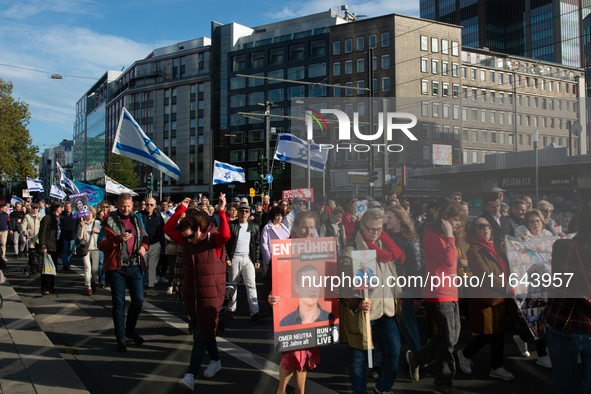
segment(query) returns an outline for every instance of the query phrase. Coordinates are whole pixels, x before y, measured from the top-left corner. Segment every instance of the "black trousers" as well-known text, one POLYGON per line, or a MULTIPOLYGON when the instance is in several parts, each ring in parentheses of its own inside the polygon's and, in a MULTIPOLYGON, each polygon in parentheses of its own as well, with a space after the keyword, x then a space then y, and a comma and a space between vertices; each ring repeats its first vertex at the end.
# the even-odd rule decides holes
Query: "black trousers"
POLYGON ((491 349, 490 353, 491 359, 491 369, 496 369, 503 366, 504 342, 504 332, 499 333, 485 335, 483 334, 474 337, 466 347, 462 350, 464 357, 471 359, 482 348, 489 343, 491 343, 491 349))
MULTIPOLYGON (((42 273, 41 276, 41 291, 44 292, 48 291, 50 292, 54 292, 55 278, 56 275, 46 275, 42 273)), ((57 270, 58 253, 56 252, 47 252, 51 257, 56 268, 57 270)))

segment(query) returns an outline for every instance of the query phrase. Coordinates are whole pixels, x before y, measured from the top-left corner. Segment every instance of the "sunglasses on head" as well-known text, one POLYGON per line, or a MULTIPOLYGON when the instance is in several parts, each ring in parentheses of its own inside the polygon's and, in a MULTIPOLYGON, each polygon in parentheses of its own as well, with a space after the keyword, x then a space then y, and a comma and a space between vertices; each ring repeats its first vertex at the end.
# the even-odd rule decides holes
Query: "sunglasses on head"
POLYGON ((476 230, 490 229, 491 229, 491 228, 490 224, 478 224, 476 228, 478 229, 476 230))

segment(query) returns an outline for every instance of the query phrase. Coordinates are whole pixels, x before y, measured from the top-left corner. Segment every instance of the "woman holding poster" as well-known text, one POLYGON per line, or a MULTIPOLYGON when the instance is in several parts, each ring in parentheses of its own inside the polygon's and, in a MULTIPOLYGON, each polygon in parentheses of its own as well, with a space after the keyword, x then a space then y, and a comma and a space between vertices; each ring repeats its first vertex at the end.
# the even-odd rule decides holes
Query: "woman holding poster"
MULTIPOLYGON (((292 375, 294 376, 295 394, 304 394, 307 370, 315 368, 320 361, 319 347, 315 346, 307 349, 293 350, 282 352, 283 356, 280 362, 280 371, 279 386, 276 394, 285 394, 287 385, 292 375)), ((313 238, 316 224, 318 220, 318 216, 313 211, 301 211, 295 217, 293 223, 291 238, 313 238)), ((280 301, 280 296, 268 295, 268 301, 271 306, 277 305, 280 301)), ((303 324, 302 318, 298 314, 299 324, 303 324)), ((304 301, 307 299, 301 298, 300 301, 304 301)))
POLYGON ((375 393, 389 393, 396 381, 401 344, 399 329, 399 322, 402 313, 399 300, 402 294, 400 288, 395 285, 397 278, 396 264, 404 262, 405 256, 383 229, 386 218, 381 208, 371 208, 364 213, 360 220, 360 229, 342 252, 338 260, 338 277, 351 277, 355 274, 353 266, 353 253, 360 251, 375 251, 377 262, 372 283, 378 285, 362 292, 343 288, 339 298, 340 334, 340 343, 349 344, 349 375, 354 394, 367 393, 367 378, 368 350, 372 335, 383 356, 376 385, 375 393), (367 314, 369 314, 371 330, 368 331, 367 314), (361 296, 365 291, 368 297, 361 296))
POLYGON ((200 367, 206 351, 210 358, 210 362, 204 373, 204 377, 212 377, 222 368, 216 342, 217 328, 219 320, 219 312, 224 302, 226 274, 226 264, 221 258, 222 248, 230 238, 230 233, 225 212, 226 201, 225 196, 221 193, 218 213, 220 226, 216 228, 204 214, 189 214, 175 227, 182 214, 187 210, 191 199, 186 197, 164 227, 164 232, 176 243, 183 246, 183 296, 185 305, 194 327, 194 342, 188 371, 179 382, 179 386, 194 391, 194 378, 200 367))

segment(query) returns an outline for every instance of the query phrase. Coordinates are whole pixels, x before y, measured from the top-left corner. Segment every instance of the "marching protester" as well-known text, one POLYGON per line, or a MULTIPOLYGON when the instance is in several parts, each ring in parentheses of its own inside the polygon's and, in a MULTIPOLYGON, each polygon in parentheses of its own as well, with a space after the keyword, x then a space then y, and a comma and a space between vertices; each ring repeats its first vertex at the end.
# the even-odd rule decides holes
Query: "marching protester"
POLYGON ((80 243, 79 250, 83 250, 82 258, 84 266, 84 271, 85 285, 87 289, 87 295, 92 295, 98 286, 99 276, 99 253, 97 241, 101 226, 100 222, 95 219, 95 210, 93 207, 89 207, 89 211, 90 215, 80 220, 79 222, 76 236, 80 243))
POLYGON ((345 229, 346 235, 346 241, 348 242, 352 237, 355 230, 355 224, 359 219, 361 215, 358 215, 356 211, 356 206, 357 198, 354 198, 349 201, 347 208, 347 211, 342 220, 343 221, 343 225, 345 229))
POLYGON ((404 264, 405 254, 383 230, 386 219, 382 209, 373 208, 366 211, 360 219, 360 229, 351 240, 338 259, 339 276, 344 275, 351 276, 353 272, 352 251, 375 250, 377 260, 375 276, 379 278, 380 285, 369 289, 367 298, 357 294, 353 297, 346 293, 339 296, 340 342, 349 346, 349 376, 354 394, 367 393, 367 362, 368 336, 372 336, 382 356, 375 393, 390 393, 396 381, 399 357, 401 348, 399 325, 402 313, 400 306, 401 291, 399 287, 385 285, 390 278, 397 279, 396 264, 404 264), (371 333, 367 331, 364 315, 368 314, 371 322, 371 333))
MULTIPOLYGON (((252 321, 256 321, 266 316, 266 313, 260 312, 259 308, 256 284, 256 279, 255 268, 260 268, 260 240, 261 242, 259 227, 256 223, 247 219, 250 215, 250 209, 248 205, 244 204, 240 204, 238 208, 238 219, 229 223, 231 236, 226 247, 227 259, 226 263, 230 269, 230 282, 237 285, 242 275, 246 288, 249 307, 252 321)), ((237 292, 234 291, 228 304, 228 318, 233 319, 236 311, 237 297, 237 292)))
MULTIPOLYGON (((66 201, 64 204, 64 209, 60 216, 60 220, 62 225, 62 233, 63 245, 62 262, 63 270, 65 271, 70 270, 71 260, 76 250, 76 236, 79 220, 73 218, 73 214, 70 201, 66 201)), ((78 202, 82 202, 79 199, 78 202)))
POLYGON ((291 206, 292 208, 290 212, 283 217, 283 222, 288 228, 291 232, 293 222, 298 212, 306 211, 306 201, 303 199, 297 197, 292 200, 291 206))
POLYGON ((63 208, 63 203, 59 202, 52 202, 50 208, 50 212, 41 219, 39 231, 39 245, 38 249, 42 255, 41 290, 43 295, 48 295, 51 293, 58 293, 55 289, 55 279, 56 273, 50 274, 43 271, 45 267, 46 261, 44 254, 48 254, 53 262, 54 268, 57 267, 58 256, 62 251, 63 247, 62 232, 62 224, 60 218, 63 208))
POLYGON ((504 240, 506 235, 511 235, 511 229, 507 217, 502 216, 500 211, 501 205, 501 200, 499 196, 503 192, 499 191, 493 191, 485 193, 483 200, 483 205, 484 209, 482 214, 479 216, 486 219, 492 227, 493 241, 496 247, 501 248, 501 241, 504 240))
MULTIPOLYGON (((293 375, 295 390, 295 394, 304 394, 307 371, 315 368, 320 361, 320 357, 319 348, 317 346, 309 348, 282 352, 282 357, 280 362, 279 381, 279 385, 276 394, 285 394, 287 385, 293 375)), ((291 230, 291 238, 314 238, 316 224, 319 220, 315 212, 307 211, 302 211, 293 219, 293 226, 291 230)), ((271 293, 268 297, 268 303, 272 306, 277 305, 281 300, 279 296, 275 296, 271 293)))
POLYGON ((549 352, 553 370, 554 387, 557 393, 579 393, 578 385, 583 393, 591 392, 591 371, 590 367, 591 349, 591 289, 589 285, 591 276, 591 202, 586 201, 580 214, 579 230, 572 240, 558 240, 554 243, 552 253, 552 274, 557 275, 564 273, 573 273, 573 282, 570 286, 560 287, 553 287, 550 292, 548 303, 543 312, 549 328, 547 338, 549 352), (579 357, 582 361, 581 376, 577 374, 579 357))
POLYGON ((9 215, 7 211, 8 205, 7 203, 0 203, 0 241, 1 257, 6 258, 6 244, 9 234, 12 234, 12 224, 9 215))
MULTIPOLYGON (((148 237, 149 247, 145 257, 148 270, 148 289, 145 293, 150 296, 156 296, 157 294, 154 289, 155 283, 157 283, 156 279, 161 279, 156 276, 160 257, 162 245, 164 242, 164 233, 163 229, 164 225, 164 221, 161 214, 156 208, 156 202, 154 198, 148 198, 146 202, 146 209, 139 213, 148 237)), ((167 278, 163 278, 162 281, 167 282, 167 278)))
POLYGON ((175 227, 181 216, 189 206, 190 198, 186 198, 177 209, 164 228, 165 233, 175 242, 183 247, 183 296, 186 308, 194 328, 194 340, 188 372, 179 382, 180 386, 189 390, 194 391, 194 377, 196 376, 206 352, 210 358, 210 362, 204 373, 204 377, 213 377, 221 368, 221 362, 217 347, 216 338, 219 319, 219 312, 224 300, 225 288, 226 265, 222 259, 222 248, 230 238, 230 232, 225 213, 226 201, 225 196, 221 193, 218 213, 220 226, 216 229, 214 225, 202 214, 194 214, 188 215, 175 227))
POLYGON ((23 221, 25 217, 25 213, 22 209, 22 204, 18 202, 14 205, 13 210, 10 214, 10 219, 12 226, 13 234, 12 232, 14 247, 14 252, 17 259, 23 257, 23 253, 26 245, 26 237, 24 236, 24 232, 23 221))
MULTIPOLYGON (((398 276, 417 276, 424 277, 425 270, 423 252, 418 236, 410 219, 401 205, 393 205, 388 207, 386 214, 386 232, 394 242, 405 254, 404 265, 399 260, 396 267, 398 276)), ((420 302, 422 298, 421 289, 404 289, 404 297, 401 301, 402 312, 400 320, 405 339, 410 349, 417 352, 421 347, 421 343, 419 330, 415 316, 415 310, 420 308, 420 302)))
POLYGON ((319 237, 335 237, 336 241, 337 251, 337 255, 339 255, 346 245, 346 232, 342 221, 344 213, 343 209, 339 207, 334 207, 336 208, 331 211, 330 218, 324 221, 319 232, 319 237))
POLYGON ((288 239, 290 235, 289 229, 282 222, 284 210, 280 207, 272 207, 268 213, 269 221, 263 228, 261 236, 261 246, 263 261, 263 271, 265 276, 269 274, 272 258, 271 245, 271 241, 277 239, 288 239))
POLYGON ((467 236, 470 247, 467 252, 468 263, 472 273, 478 277, 485 275, 493 277, 493 286, 489 286, 487 281, 486 287, 468 289, 471 293, 469 301, 470 313, 468 318, 470 331, 477 334, 464 349, 458 351, 459 366, 465 374, 471 374, 473 364, 472 359, 480 349, 490 342, 490 352, 491 364, 489 376, 504 380, 511 380, 515 377, 503 365, 503 358, 505 339, 504 335, 507 318, 506 313, 513 312, 516 318, 516 305, 510 297, 506 300, 508 296, 505 288, 501 282, 501 275, 508 278, 509 264, 503 251, 496 247, 492 240, 492 227, 485 218, 477 218, 470 228, 467 236))
MULTIPOLYGON (((438 394, 461 393, 453 385, 455 370, 454 348, 458 341, 461 327, 458 300, 458 288, 443 281, 432 290, 431 287, 425 287, 423 294, 426 309, 430 311, 437 328, 437 335, 418 351, 409 350, 406 354, 410 375, 414 381, 419 381, 419 369, 435 361, 435 378, 433 392, 438 394)), ((438 218, 425 229, 423 241, 426 270, 430 276, 457 276, 458 253, 457 246, 464 235, 463 224, 465 220, 465 212, 459 203, 447 201, 436 213, 438 218)))
POLYGON ((38 267, 41 263, 40 257, 41 257, 36 249, 39 239, 39 232, 41 220, 45 215, 39 213, 39 205, 35 203, 31 205, 32 212, 26 215, 24 220, 23 229, 27 238, 29 253, 28 259, 31 272, 31 274, 37 273, 38 267))
POLYGON ((150 246, 140 218, 132 212, 133 204, 131 195, 127 193, 121 193, 116 204, 117 210, 111 213, 102 223, 98 246, 105 254, 104 269, 111 288, 114 329, 117 342, 116 348, 118 352, 127 352, 125 337, 132 339, 136 345, 141 345, 145 340, 136 333, 136 326, 144 300, 143 278, 147 268, 143 257, 150 246), (125 323, 125 290, 127 286, 131 300, 127 315, 127 319, 125 323))

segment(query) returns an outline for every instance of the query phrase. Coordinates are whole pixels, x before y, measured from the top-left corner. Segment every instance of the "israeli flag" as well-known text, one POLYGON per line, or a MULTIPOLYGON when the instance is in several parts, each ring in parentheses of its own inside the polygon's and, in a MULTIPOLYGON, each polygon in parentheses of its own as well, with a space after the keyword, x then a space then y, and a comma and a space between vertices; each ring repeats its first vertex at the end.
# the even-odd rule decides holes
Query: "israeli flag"
POLYGON ((234 182, 246 183, 245 176, 244 169, 240 167, 217 161, 214 161, 213 184, 226 184, 234 182))
MULTIPOLYGON (((290 163, 301 167, 308 168, 308 143, 305 141, 290 134, 286 134, 280 133, 278 139, 276 151, 274 159, 290 163)), ((318 171, 323 171, 328 157, 328 148, 321 149, 322 145, 312 144, 310 146, 310 169, 318 171)))
POLYGON ((156 146, 147 136, 135 120, 127 110, 123 107, 113 146, 112 153, 118 154, 149 165, 156 169, 165 173, 176 180, 180 177, 181 172, 178 166, 162 152, 156 146))
POLYGON ((21 203, 22 205, 23 201, 22 199, 15 196, 12 196, 10 203, 13 207, 16 203, 21 203))
POLYGON ((66 193, 59 188, 54 184, 52 184, 51 187, 50 196, 54 198, 61 200, 65 199, 66 195, 66 193))
POLYGON ((31 192, 44 192, 43 183, 39 180, 34 180, 27 177, 27 187, 30 193, 31 192))
POLYGON ((60 172, 60 186, 70 192, 74 194, 79 193, 78 189, 72 180, 67 176, 65 172, 61 166, 57 161, 56 164, 60 172))

